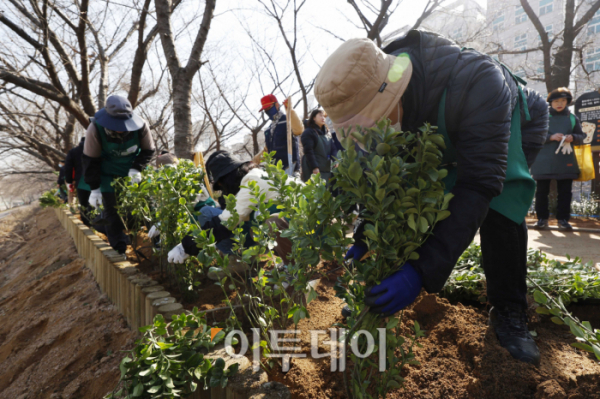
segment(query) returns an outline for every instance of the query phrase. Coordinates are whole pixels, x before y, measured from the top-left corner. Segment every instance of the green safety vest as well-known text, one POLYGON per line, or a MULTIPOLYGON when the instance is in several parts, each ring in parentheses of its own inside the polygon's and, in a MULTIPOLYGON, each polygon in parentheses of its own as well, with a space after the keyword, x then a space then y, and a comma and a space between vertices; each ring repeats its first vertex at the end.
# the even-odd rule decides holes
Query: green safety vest
MULTIPOLYGON (((511 118, 506 175, 502 192, 499 196, 493 198, 490 204, 491 208, 520 225, 524 220, 532 203, 535 193, 536 184, 530 174, 522 147, 521 134, 521 121, 520 106, 523 101, 526 118, 529 118, 526 99, 517 79, 515 79, 519 88, 519 97, 511 118)), ((456 150, 451 141, 446 128, 445 117, 445 109, 446 91, 445 89, 438 107, 438 133, 443 135, 446 146, 443 156, 442 164, 447 165, 448 175, 443 179, 448 193, 454 187, 457 177, 456 158, 456 150)))
MULTIPOLYGON (((128 175, 128 172, 137 156, 140 152, 140 134, 141 130, 134 131, 130 139, 122 143, 109 142, 107 135, 103 127, 94 121, 100 139, 102 148, 101 157, 102 161, 101 168, 101 192, 114 192, 114 188, 111 184, 115 177, 124 177, 128 175)), ((79 184, 83 183, 87 188, 82 189, 89 189, 89 185, 85 184, 82 177, 79 184)))

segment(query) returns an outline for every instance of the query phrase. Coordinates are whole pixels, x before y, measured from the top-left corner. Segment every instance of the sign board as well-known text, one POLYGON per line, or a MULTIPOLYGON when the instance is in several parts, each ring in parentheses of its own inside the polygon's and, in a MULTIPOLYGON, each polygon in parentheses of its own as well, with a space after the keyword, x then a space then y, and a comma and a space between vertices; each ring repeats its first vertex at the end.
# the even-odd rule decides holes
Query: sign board
POLYGON ((583 132, 587 135, 584 140, 584 144, 591 144, 593 148, 592 149, 597 151, 600 150, 597 146, 600 146, 600 92, 596 91, 592 91, 581 95, 575 102, 575 113, 581 123, 583 132))

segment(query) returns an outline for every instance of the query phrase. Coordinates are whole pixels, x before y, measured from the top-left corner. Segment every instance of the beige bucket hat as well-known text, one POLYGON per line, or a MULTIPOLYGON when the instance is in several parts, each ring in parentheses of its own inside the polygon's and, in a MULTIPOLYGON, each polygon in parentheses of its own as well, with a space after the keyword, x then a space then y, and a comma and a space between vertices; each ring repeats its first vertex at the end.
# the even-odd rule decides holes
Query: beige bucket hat
POLYGON ((365 127, 372 127, 382 118, 387 117, 397 105, 409 82, 412 74, 412 64, 408 55, 404 53, 397 56, 385 54, 371 39, 351 39, 342 44, 326 61, 318 74, 315 84, 315 95, 319 102, 333 122, 333 128, 347 128, 359 125, 365 127))

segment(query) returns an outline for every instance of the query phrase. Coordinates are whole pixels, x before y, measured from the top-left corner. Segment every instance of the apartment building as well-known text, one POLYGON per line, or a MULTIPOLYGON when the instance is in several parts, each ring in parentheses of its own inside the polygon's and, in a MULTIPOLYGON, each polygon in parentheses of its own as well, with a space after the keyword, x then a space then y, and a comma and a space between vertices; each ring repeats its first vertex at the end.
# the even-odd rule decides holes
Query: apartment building
MULTIPOLYGON (((486 40, 486 51, 491 52, 497 51, 518 52, 514 54, 499 54, 498 58, 512 69, 519 76, 528 81, 528 86, 544 94, 547 93, 544 77, 543 55, 541 50, 535 50, 541 43, 540 36, 521 5, 520 0, 487 0, 487 24, 489 31, 489 35, 486 40)), ((582 57, 575 51, 573 58, 570 89, 577 95, 597 88, 600 79, 600 65, 600 12, 598 12, 576 39, 576 46, 583 48, 582 57), (585 69, 576 65, 585 64, 585 69)), ((528 0, 551 39, 556 35, 559 36, 553 46, 553 52, 561 43, 560 37, 564 27, 565 13, 565 0, 528 0)), ((579 0, 576 21, 588 10, 593 1, 587 0, 579 0)))

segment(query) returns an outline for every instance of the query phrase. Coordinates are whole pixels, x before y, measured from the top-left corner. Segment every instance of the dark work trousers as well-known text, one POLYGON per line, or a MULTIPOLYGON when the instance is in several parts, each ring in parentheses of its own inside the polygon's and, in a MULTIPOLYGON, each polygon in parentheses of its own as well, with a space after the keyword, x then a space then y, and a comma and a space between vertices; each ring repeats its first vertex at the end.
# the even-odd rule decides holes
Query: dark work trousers
POLYGON ((112 193, 102 193, 104 210, 104 220, 106 228, 106 235, 112 248, 121 253, 125 253, 129 239, 124 232, 124 226, 121 219, 118 214, 116 208, 117 202, 117 198, 114 192, 112 193))
MULTIPOLYGON (((570 208, 572 196, 572 179, 564 179, 562 180, 556 180, 557 184, 557 192, 558 198, 556 219, 563 220, 569 221, 571 212, 570 208)), ((536 180, 537 186, 535 200, 535 208, 538 219, 549 219, 549 196, 551 180, 536 180)))
POLYGON ((91 192, 86 190, 77 189, 77 195, 80 206, 80 214, 82 222, 87 226, 90 227, 90 222, 88 214, 91 209, 89 203, 89 199, 91 192))
POLYGON ((490 209, 480 229, 482 257, 482 262, 487 282, 487 292, 488 300, 492 306, 500 308, 508 307, 523 310, 527 309, 527 301, 526 297, 527 289, 526 281, 527 269, 527 230, 525 222, 518 224, 499 213, 490 209))

